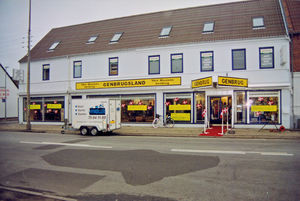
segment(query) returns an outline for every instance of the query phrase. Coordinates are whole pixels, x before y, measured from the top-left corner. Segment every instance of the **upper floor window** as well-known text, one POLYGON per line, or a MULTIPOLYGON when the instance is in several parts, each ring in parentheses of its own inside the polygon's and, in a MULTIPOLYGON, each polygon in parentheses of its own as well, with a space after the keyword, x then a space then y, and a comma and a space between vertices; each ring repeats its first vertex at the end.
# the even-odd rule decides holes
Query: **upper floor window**
POLYGON ((233 49, 232 52, 232 70, 245 70, 246 68, 246 49, 233 49))
POLYGON ((183 71, 183 54, 181 53, 177 54, 171 54, 171 73, 182 73, 183 71))
POLYGON ((165 26, 167 27, 163 27, 160 34, 160 37, 168 37, 170 34, 172 27, 173 26, 165 26))
POLYGON ((159 74, 160 72, 160 56, 158 55, 154 55, 156 56, 149 56, 148 59, 148 73, 151 74, 159 74))
POLYGON ((274 47, 261 47, 263 48, 259 48, 259 56, 260 68, 263 69, 270 68, 274 68, 274 47))
POLYGON ((73 78, 81 78, 82 76, 82 61, 74 61, 73 64, 73 78))
POLYGON ((200 52, 200 58, 201 72, 210 71, 214 71, 214 63, 213 59, 214 59, 213 55, 213 51, 203 51, 205 52, 200 52))
POLYGON ((97 40, 98 36, 99 35, 93 35, 95 36, 91 36, 87 42, 87 44, 89 44, 93 43, 97 40))
POLYGON ((206 33, 210 33, 214 32, 214 22, 205 22, 203 27, 203 31, 201 32, 206 33))
POLYGON ((53 51, 60 43, 60 41, 58 41, 54 42, 49 48, 48 51, 53 51))
POLYGON ((118 57, 112 57, 114 58, 109 58, 109 76, 113 76, 118 75, 118 57))
POLYGON ((264 18, 262 17, 254 17, 256 18, 252 18, 253 28, 264 28, 265 27, 264 22, 264 18))
POLYGON ((122 36, 123 34, 123 32, 117 32, 117 34, 116 32, 110 41, 112 43, 118 42, 122 36))
POLYGON ((50 65, 49 64, 45 64, 44 66, 43 64, 43 72, 42 76, 43 80, 49 80, 50 78, 50 65))

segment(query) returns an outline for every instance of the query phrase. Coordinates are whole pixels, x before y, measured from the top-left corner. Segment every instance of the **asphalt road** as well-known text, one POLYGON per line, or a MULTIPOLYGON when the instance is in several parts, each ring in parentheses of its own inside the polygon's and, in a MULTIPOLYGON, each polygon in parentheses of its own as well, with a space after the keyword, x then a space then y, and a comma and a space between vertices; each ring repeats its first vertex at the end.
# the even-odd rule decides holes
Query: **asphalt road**
POLYGON ((18 190, 25 190, 32 198, 42 195, 35 200, 80 200, 131 201, 135 200, 150 201, 193 201, 260 200, 264 201, 271 200, 293 201, 300 200, 300 140, 262 140, 199 138, 140 137, 102 136, 97 137, 87 136, 38 133, 0 132, 0 193, 0 200, 10 200, 5 197, 20 196, 18 190), (39 194, 31 196, 30 192, 39 194), (2 190, 7 187, 13 190, 2 190))

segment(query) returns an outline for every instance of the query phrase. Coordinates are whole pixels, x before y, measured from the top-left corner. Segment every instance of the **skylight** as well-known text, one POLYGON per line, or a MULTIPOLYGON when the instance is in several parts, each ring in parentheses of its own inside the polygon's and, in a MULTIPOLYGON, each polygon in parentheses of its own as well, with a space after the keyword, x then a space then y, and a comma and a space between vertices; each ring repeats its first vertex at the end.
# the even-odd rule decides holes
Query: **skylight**
POLYGON ((58 42, 55 42, 52 44, 48 50, 51 51, 52 51, 59 45, 60 41, 56 41, 58 42))
POLYGON ((165 26, 167 27, 163 27, 160 34, 160 37, 165 37, 169 36, 172 28, 172 26, 165 26))
POLYGON ((205 33, 209 33, 214 31, 214 22, 206 22, 205 24, 204 22, 203 31, 201 32, 205 33))
POLYGON ((253 28, 263 28, 264 26, 264 18, 262 17, 256 17, 252 19, 253 24, 253 28))
POLYGON ((87 42, 88 43, 94 43, 98 37, 98 35, 93 35, 95 36, 91 36, 87 42))
POLYGON ((117 42, 118 42, 123 34, 123 32, 119 32, 115 33, 110 42, 112 43, 117 42))

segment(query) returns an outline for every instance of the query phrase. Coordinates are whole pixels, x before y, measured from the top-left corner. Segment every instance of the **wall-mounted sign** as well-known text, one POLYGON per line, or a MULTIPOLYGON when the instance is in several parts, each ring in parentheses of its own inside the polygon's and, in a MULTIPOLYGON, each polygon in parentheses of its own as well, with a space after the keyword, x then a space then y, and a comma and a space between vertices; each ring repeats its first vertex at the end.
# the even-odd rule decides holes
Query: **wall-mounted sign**
POLYGON ((127 110, 130 111, 147 111, 147 105, 128 105, 127 110))
POLYGON ((204 78, 195 80, 192 80, 192 88, 204 87, 211 86, 212 86, 212 77, 208 77, 204 78))
POLYGON ((168 86, 181 85, 181 77, 169 77, 165 78, 153 78, 145 79, 125 80, 106 81, 92 82, 80 82, 76 83, 76 90, 91 89, 111 88, 140 87, 164 86, 168 86))
POLYGON ((169 105, 169 110, 175 110, 173 111, 178 110, 191 110, 191 105, 183 105, 177 104, 179 105, 169 105))
POLYGON ((227 77, 223 77, 219 76, 218 79, 218 85, 221 86, 226 86, 243 87, 248 87, 248 79, 242 78, 227 77))
POLYGON ((277 105, 255 105, 251 106, 251 112, 276 112, 277 110, 277 105))

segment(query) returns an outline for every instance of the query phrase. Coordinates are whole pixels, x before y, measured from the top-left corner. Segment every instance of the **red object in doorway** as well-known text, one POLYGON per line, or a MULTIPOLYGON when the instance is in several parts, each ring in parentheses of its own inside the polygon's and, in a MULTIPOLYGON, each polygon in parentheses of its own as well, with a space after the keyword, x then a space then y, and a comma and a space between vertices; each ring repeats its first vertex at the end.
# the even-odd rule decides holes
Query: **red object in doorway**
MULTIPOLYGON (((220 133, 222 133, 222 127, 220 126, 212 126, 211 128, 206 130, 207 133, 202 133, 198 135, 201 136, 209 136, 220 137, 224 136, 220 133)), ((223 131, 225 134, 227 130, 225 126, 224 126, 223 131)))

